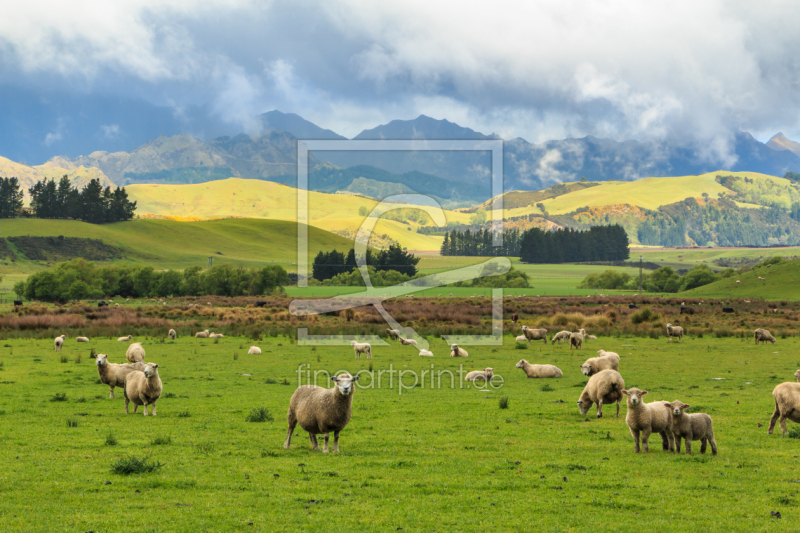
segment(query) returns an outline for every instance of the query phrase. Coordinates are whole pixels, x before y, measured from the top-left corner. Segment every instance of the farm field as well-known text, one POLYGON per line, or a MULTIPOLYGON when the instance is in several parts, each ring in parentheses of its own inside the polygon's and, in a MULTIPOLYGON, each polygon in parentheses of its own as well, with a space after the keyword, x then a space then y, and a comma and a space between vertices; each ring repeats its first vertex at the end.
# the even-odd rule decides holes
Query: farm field
POLYGON ((630 257, 629 261, 638 262, 640 254, 645 262, 652 262, 679 269, 690 269, 699 263, 707 263, 713 270, 721 270, 725 268, 713 264, 714 260, 726 260, 735 261, 741 259, 752 261, 760 261, 777 256, 788 258, 800 257, 800 247, 760 248, 670 248, 644 248, 632 247, 630 251, 630 257))
POLYGON ((179 531, 273 531, 331 527, 374 531, 397 530, 596 530, 599 524, 614 524, 614 529, 641 527, 643 516, 651 530, 785 531, 797 523, 798 439, 766 434, 773 407, 771 389, 798 369, 797 338, 779 339, 777 345, 755 346, 751 339, 686 337, 682 343, 631 337, 602 337, 577 354, 560 345, 533 344, 521 350, 507 334, 501 347, 469 347, 469 359, 446 358, 444 341, 430 338, 435 358, 420 358, 410 347, 374 345, 374 360, 354 360, 350 347, 300 347, 285 336, 254 340, 234 337, 215 340, 142 338, 150 361, 158 363, 164 390, 156 418, 124 413, 122 390, 108 400, 108 387, 99 383, 90 350, 108 354, 111 362, 123 362, 126 345, 103 337, 81 345, 68 338, 63 353, 53 353, 51 339, 7 339, 0 342, 0 434, 3 438, 0 513, 2 531, 117 530, 123 516, 126 530, 179 531), (577 367, 600 347, 620 354, 625 385, 649 390, 648 401, 679 399, 712 416, 720 455, 676 455, 661 451, 656 438, 649 454, 634 454, 622 404, 619 419, 607 405, 602 419, 580 415, 574 404, 586 380, 577 367), (302 364, 311 372, 362 371, 361 387, 355 391, 352 421, 341 434, 339 455, 311 451, 306 434, 298 429, 290 450, 283 450, 286 410, 302 364), (499 389, 478 390, 457 379, 462 364, 464 371, 491 366, 504 381, 499 389), (562 379, 530 380, 514 364, 520 359, 557 364, 565 373, 562 379), (122 475, 111 473, 111 463, 134 455, 164 465, 154 473, 122 475), (274 420, 258 423, 245 421, 252 409, 266 407, 274 420), (430 387, 430 371, 450 371, 457 377, 453 384, 445 373, 440 387, 430 387), (249 345, 260 345, 264 355, 246 355, 249 345), (417 387, 411 373, 429 372, 417 387), (508 409, 498 408, 502 397, 509 398, 508 409), (400 389, 397 371, 405 372, 400 389))
POLYGON ((799 300, 798 288, 800 284, 800 260, 782 262, 768 267, 763 267, 749 270, 743 273, 682 293, 691 298, 701 297, 730 298, 748 298, 752 299, 761 298, 768 300, 799 300))

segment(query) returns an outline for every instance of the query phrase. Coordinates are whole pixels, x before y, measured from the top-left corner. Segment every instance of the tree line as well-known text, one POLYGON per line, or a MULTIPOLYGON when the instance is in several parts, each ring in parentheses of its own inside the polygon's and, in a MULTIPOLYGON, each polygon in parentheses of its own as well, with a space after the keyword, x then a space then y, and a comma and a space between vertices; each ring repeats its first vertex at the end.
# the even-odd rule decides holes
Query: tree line
MULTIPOLYGON (((705 264, 698 264, 691 270, 681 275, 668 266, 663 267, 642 276, 642 287, 644 291, 656 293, 675 293, 693 289, 733 275, 733 269, 728 269, 718 274, 714 272, 705 264)), ((591 273, 579 284, 577 288, 616 290, 639 290, 639 276, 631 276, 624 272, 613 270, 607 270, 601 273, 591 273)))
POLYGON ((517 229, 504 232, 502 246, 496 247, 492 245, 492 232, 485 228, 473 232, 468 229, 463 232, 456 230, 446 233, 440 251, 441 255, 453 256, 520 256, 521 235, 517 229))
MULTIPOLYGON (((399 244, 394 244, 387 248, 376 253, 368 248, 366 254, 366 264, 378 272, 387 271, 395 271, 410 278, 417 274, 417 265, 420 259, 404 250, 399 244)), ((330 252, 319 252, 312 263, 312 277, 321 282, 343 274, 348 274, 357 268, 356 256, 353 248, 346 254, 334 250, 330 252)))
POLYGON ((588 230, 582 231, 574 230, 569 228, 546 232, 538 228, 531 228, 523 232, 520 244, 520 258, 522 262, 544 264, 597 261, 617 261, 629 259, 629 242, 627 234, 621 225, 608 225, 606 226, 593 226, 588 230))
POLYGON ((15 176, 8 178, 0 178, 0 218, 13 218, 18 216, 23 206, 23 194, 19 182, 15 176))

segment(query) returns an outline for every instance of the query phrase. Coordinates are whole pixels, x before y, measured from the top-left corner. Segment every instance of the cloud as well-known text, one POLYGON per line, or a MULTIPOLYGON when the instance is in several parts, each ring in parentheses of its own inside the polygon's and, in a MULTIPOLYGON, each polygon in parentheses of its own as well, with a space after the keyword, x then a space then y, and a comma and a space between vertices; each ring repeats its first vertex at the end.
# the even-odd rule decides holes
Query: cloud
POLYGON ((62 139, 62 134, 59 132, 48 132, 45 137, 44 142, 46 146, 50 146, 54 143, 62 139))
POLYGON ((111 139, 118 138, 120 131, 120 127, 116 123, 112 125, 101 125, 101 129, 103 132, 104 137, 111 139))

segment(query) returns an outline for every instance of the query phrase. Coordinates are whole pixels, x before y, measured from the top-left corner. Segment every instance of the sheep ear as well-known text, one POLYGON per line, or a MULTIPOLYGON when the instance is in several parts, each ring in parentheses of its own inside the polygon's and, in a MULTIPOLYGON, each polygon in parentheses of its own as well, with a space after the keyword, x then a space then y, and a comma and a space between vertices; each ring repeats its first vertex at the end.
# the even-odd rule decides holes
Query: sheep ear
POLYGON ((154 369, 155 368, 158 368, 158 364, 153 364, 154 369))
POLYGON ((645 391, 641 391, 641 395, 643 396, 647 394, 649 392, 645 391))
POLYGON ((683 409, 689 409, 691 406, 687 404, 684 404, 682 405, 683 409))
POLYGON ((628 390, 624 390, 623 388, 622 392, 624 395, 628 395, 629 394, 628 390))
POLYGON ((335 376, 332 376, 331 378, 333 382, 338 382, 339 378, 335 376))
POLYGON ((358 381, 360 379, 360 375, 358 374, 355 376, 354 376, 352 381, 358 381))

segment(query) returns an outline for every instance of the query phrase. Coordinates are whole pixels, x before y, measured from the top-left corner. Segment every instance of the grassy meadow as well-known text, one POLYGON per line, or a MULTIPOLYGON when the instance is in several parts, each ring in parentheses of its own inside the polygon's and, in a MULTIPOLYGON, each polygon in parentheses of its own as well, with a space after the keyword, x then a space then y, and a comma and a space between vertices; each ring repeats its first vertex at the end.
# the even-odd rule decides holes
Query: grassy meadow
POLYGON ((773 406, 771 390, 799 367, 797 338, 780 339, 776 345, 755 346, 751 339, 686 337, 682 343, 631 337, 602 337, 572 354, 566 346, 535 343, 520 349, 508 334, 502 347, 469 347, 470 358, 450 359, 443 341, 430 337, 434 359, 420 358, 411 347, 374 345, 374 360, 354 360, 350 347, 298 347, 289 337, 201 339, 135 338, 144 343, 148 361, 157 362, 164 387, 156 418, 125 413, 122 390, 109 400, 107 386, 100 384, 90 350, 109 354, 109 362, 123 362, 126 345, 104 337, 82 345, 69 338, 62 353, 53 352, 51 339, 0 339, 0 465, 0 528, 4 531, 292 531, 334 527, 362 531, 417 530, 616 530, 644 527, 651 530, 772 531, 796 530, 800 521, 798 439, 766 433, 773 406), (600 348, 619 353, 625 385, 649 390, 648 401, 679 399, 712 416, 720 455, 677 455, 661 451, 655 438, 649 454, 634 454, 623 405, 618 419, 612 406, 604 407, 604 417, 580 416, 575 403, 586 381, 578 366, 600 348), (355 390, 353 418, 340 437, 340 454, 312 452, 306 434, 298 428, 290 450, 283 449, 286 410, 303 364, 303 370, 362 372, 361 388, 355 390), (465 371, 490 366, 502 377, 502 387, 479 390, 457 379, 462 364, 465 371), (558 365, 565 373, 562 379, 531 380, 513 366, 520 359, 558 365), (123 475, 111 473, 112 464, 133 456, 163 465, 150 473, 123 475), (271 419, 260 423, 245 420, 257 408, 267 408, 271 419), (430 372, 450 371, 457 377, 451 385, 448 373, 431 387, 430 372), (246 355, 251 343, 262 347, 263 355, 246 355), (500 398, 508 398, 508 409, 500 409, 500 398), (427 370, 422 384, 414 379, 427 370), (397 370, 405 372, 399 387, 397 370))

